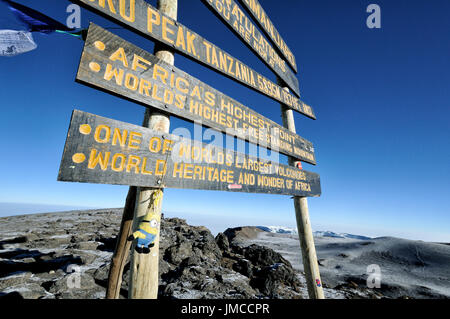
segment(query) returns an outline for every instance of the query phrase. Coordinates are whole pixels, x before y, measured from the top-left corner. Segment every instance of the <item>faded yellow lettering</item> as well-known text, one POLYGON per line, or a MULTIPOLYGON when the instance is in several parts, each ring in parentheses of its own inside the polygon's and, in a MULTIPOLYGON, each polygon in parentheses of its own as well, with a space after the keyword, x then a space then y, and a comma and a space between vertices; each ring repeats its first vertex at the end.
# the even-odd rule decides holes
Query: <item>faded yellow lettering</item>
POLYGON ((124 154, 118 153, 113 156, 111 164, 111 169, 114 171, 118 172, 122 172, 124 169, 125 165, 126 157, 124 154), (117 162, 120 158, 120 164, 121 165, 117 166, 117 162))
POLYGON ((137 132, 130 132, 128 146, 128 148, 133 149, 139 149, 139 146, 141 142, 140 138, 142 137, 142 134, 137 132), (135 145, 136 144, 138 145, 135 145))
POLYGON ((175 34, 174 30, 170 29, 170 27, 168 27, 168 24, 172 26, 174 26, 174 22, 172 20, 165 16, 163 16, 162 21, 162 37, 163 39, 171 44, 174 44, 174 41, 166 35, 169 34, 173 35, 175 34))
POLYGON ((95 129, 94 139, 96 142, 104 144, 109 142, 111 134, 111 128, 108 126, 104 125, 100 125, 95 129), (101 137, 102 133, 103 131, 104 133, 104 137, 101 137))
POLYGON ((128 17, 125 11, 126 7, 126 0, 120 0, 119 8, 120 14, 122 17, 124 19, 129 22, 134 22, 135 20, 135 0, 129 0, 130 4, 129 6, 130 10, 128 17))
POLYGON ((100 167, 103 171, 107 170, 108 165, 110 156, 111 154, 110 152, 106 152, 104 157, 100 151, 97 156, 97 152, 98 152, 96 149, 92 149, 90 155, 88 166, 89 169, 95 169, 97 165, 100 165, 100 167))
POLYGON ((117 142, 119 142, 120 146, 123 147, 126 145, 127 136, 128 132, 127 130, 123 130, 123 133, 120 132, 122 131, 118 128, 115 128, 113 134, 112 145, 117 145, 117 142))
POLYGON ((137 156, 133 155, 130 155, 128 159, 126 170, 128 173, 131 172, 132 169, 134 169, 135 174, 139 174, 140 168, 139 170, 139 166, 141 162, 141 158, 137 156))
POLYGON ((112 61, 116 61, 118 60, 122 63, 124 67, 128 67, 128 63, 127 58, 125 53, 124 48, 120 47, 122 48, 117 49, 110 57, 109 59, 112 61))
POLYGON ((135 54, 134 55, 134 56, 132 64, 132 70, 135 71, 136 71, 138 67, 144 69, 142 70, 146 70, 149 68, 146 66, 149 65, 150 67, 151 63, 151 62, 147 60, 142 57, 135 54), (142 62, 143 62, 147 64, 147 65, 144 65, 139 63, 142 62))
POLYGON ((150 7, 148 7, 147 14, 147 30, 149 33, 153 33, 153 25, 160 25, 161 21, 160 14, 156 11, 154 10, 150 7))
POLYGON ((119 68, 120 69, 115 68, 113 69, 111 64, 107 64, 106 71, 105 69, 104 79, 108 81, 110 81, 114 76, 117 85, 121 86, 123 82, 124 72, 124 70, 119 68))

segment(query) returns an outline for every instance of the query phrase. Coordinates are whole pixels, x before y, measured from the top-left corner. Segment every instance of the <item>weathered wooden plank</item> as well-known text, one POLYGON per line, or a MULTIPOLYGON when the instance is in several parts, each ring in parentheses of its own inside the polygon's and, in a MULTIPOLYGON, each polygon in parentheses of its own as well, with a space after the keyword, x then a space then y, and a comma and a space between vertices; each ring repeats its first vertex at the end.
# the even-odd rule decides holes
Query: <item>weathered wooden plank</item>
POLYGON ((289 63, 292 68, 297 72, 297 65, 296 60, 294 55, 285 42, 265 11, 260 4, 258 0, 239 0, 240 2, 250 15, 254 18, 258 25, 263 31, 266 35, 276 46, 279 51, 289 63))
MULTIPOLYGON (((257 72, 218 47, 176 21, 165 15, 143 0, 69 0, 83 6, 145 37, 155 40, 172 48, 179 53, 200 63, 250 88, 286 105, 290 108, 312 119, 316 119, 313 109, 294 95, 285 91, 278 85, 257 72)), ((291 88, 295 93, 296 88, 291 88)))
MULTIPOLYGON (((234 0, 201 0, 205 5, 236 35, 246 44, 248 48, 254 52, 274 73, 286 83, 288 87, 292 87, 299 88, 299 82, 295 75, 287 65, 285 61, 279 56, 277 52, 266 39, 245 13, 234 0)), ((295 93, 300 94, 300 89, 295 93)))
POLYGON ((76 79, 82 83, 141 104, 145 106, 152 106, 190 121, 199 122, 206 126, 250 142, 296 158, 305 162, 316 164, 313 144, 297 134, 293 134, 283 127, 177 68, 168 64, 149 53, 92 23, 89 28, 76 79))
POLYGON ((59 181, 79 182, 126 185, 150 187, 194 189, 254 193, 279 194, 301 196, 321 196, 320 175, 280 164, 267 161, 229 150, 168 134, 162 134, 146 128, 114 120, 75 110, 73 113, 58 176, 59 181))

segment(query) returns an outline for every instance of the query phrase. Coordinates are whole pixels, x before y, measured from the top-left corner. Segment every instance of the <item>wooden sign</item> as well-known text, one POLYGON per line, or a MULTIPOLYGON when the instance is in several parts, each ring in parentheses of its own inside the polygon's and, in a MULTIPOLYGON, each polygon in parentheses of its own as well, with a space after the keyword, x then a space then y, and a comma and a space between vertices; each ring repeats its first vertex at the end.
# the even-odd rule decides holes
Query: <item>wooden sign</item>
POLYGON ((297 65, 296 60, 294 55, 287 45, 264 10, 260 4, 258 0, 239 0, 245 9, 252 15, 259 26, 264 32, 271 41, 275 44, 279 51, 289 63, 292 68, 297 72, 297 65))
POLYGON ((249 49, 256 53, 257 56, 270 68, 298 95, 300 95, 299 84, 298 80, 286 63, 278 54, 277 52, 265 38, 255 25, 251 21, 234 0, 202 0, 209 9, 218 17, 222 20, 227 27, 240 38, 242 39, 249 49))
POLYGON ((315 115, 311 107, 300 100, 300 99, 265 77, 202 37, 171 18, 161 13, 147 2, 142 0, 70 0, 96 12, 146 37, 160 42, 172 48, 183 55, 196 61, 271 98, 308 117, 316 119, 315 115))
POLYGON ((286 129, 186 73, 166 63, 149 53, 92 23, 89 28, 76 80, 82 83, 141 104, 145 106, 151 106, 193 122, 200 122, 206 126, 273 150, 311 164, 316 164, 314 149, 312 143, 286 129))
POLYGON ((284 165, 274 163, 221 148, 167 134, 162 134, 147 128, 118 121, 75 110, 72 116, 58 177, 59 181, 79 182, 126 185, 149 187, 195 189, 255 193, 281 194, 307 197, 320 196, 321 192, 319 175, 284 165))

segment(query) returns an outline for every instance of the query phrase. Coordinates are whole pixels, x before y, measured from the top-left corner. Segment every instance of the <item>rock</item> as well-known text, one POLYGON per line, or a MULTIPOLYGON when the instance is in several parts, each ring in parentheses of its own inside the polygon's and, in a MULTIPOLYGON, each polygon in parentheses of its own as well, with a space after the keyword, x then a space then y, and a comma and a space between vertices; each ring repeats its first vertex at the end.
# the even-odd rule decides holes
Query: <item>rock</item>
POLYGON ((48 294, 46 290, 40 285, 36 283, 31 282, 31 283, 20 284, 15 286, 8 287, 7 289, 3 290, 3 293, 14 293, 12 292, 19 294, 22 298, 27 299, 39 299, 47 296, 48 294))
POLYGON ((225 252, 228 252, 230 248, 230 246, 228 238, 224 233, 219 233, 216 237, 215 239, 216 243, 221 250, 225 252))
POLYGON ((15 291, 8 293, 0 293, 0 300, 20 300, 24 299, 22 295, 19 293, 15 291))
POLYGON ((246 226, 248 227, 243 227, 231 228, 227 229, 224 233, 225 236, 228 237, 229 242, 233 245, 239 245, 246 242, 249 239, 253 239, 257 237, 259 233, 263 232, 264 231, 256 227, 250 227, 246 226))
POLYGON ((32 273, 30 272, 21 272, 23 273, 19 273, 8 276, 0 279, 0 291, 1 291, 10 287, 14 286, 18 286, 22 284, 25 284, 30 281, 31 276, 32 278, 32 273))
POLYGON ((91 251, 83 251, 77 250, 77 255, 79 255, 82 264, 90 264, 94 262, 98 259, 98 255, 91 253, 89 252, 91 251))
POLYGON ((98 250, 105 251, 114 252, 116 246, 117 238, 116 236, 107 237, 103 236, 100 236, 96 238, 96 241, 101 243, 97 248, 98 250))
POLYGON ((168 296, 172 296, 177 288, 178 288, 176 283, 171 283, 167 285, 163 288, 163 295, 168 296))
POLYGON ((104 264, 94 271, 93 276, 94 279, 101 282, 105 282, 106 283, 108 279, 110 267, 110 266, 109 262, 108 264, 104 264))
POLYGON ((93 241, 90 241, 86 242, 78 242, 70 245, 66 248, 72 249, 81 250, 96 250, 98 246, 99 248, 100 243, 98 242, 93 241))
POLYGON ((97 295, 104 294, 104 288, 96 284, 96 283, 93 277, 87 274, 82 273, 80 274, 72 273, 74 274, 68 274, 62 278, 53 282, 50 286, 49 292, 53 294, 59 299, 93 299, 97 295))
POLYGON ((165 260, 164 259, 160 257, 159 260, 159 270, 160 276, 161 276, 167 273, 172 270, 173 270, 174 267, 165 260))
POLYGON ((26 234, 26 241, 28 242, 32 242, 39 239, 39 235, 35 233, 31 232, 26 234))
POLYGON ((299 292, 299 288, 301 285, 297 278, 295 273, 292 268, 287 265, 282 263, 278 263, 270 266, 266 266, 260 270, 256 272, 252 278, 251 283, 252 287, 258 288, 261 293, 268 296, 273 297, 280 294, 284 294, 283 293, 282 287, 291 287, 294 291, 299 292))
POLYGON ((26 257, 28 258, 24 258, 20 260, 21 262, 26 263, 31 263, 35 262, 35 259, 31 257, 26 257))
MULTIPOLYGON (((108 282, 109 273, 110 267, 110 263, 106 263, 101 266, 97 269, 93 271, 91 275, 94 279, 96 284, 104 288, 106 294, 106 289, 108 282)), ((124 271, 122 277, 121 290, 122 288, 124 297, 128 296, 126 292, 128 289, 129 267, 129 263, 124 267, 124 271)), ((91 271, 86 272, 91 274, 91 271)))
POLYGON ((241 274, 249 278, 251 278, 253 275, 253 266, 251 262, 245 259, 239 259, 235 264, 234 262, 232 269, 241 274))
POLYGON ((173 264, 177 264, 184 260, 192 255, 192 244, 191 244, 187 242, 183 242, 178 245, 173 245, 175 246, 170 247, 165 251, 164 258, 167 261, 173 264))
POLYGON ((355 288, 358 288, 358 284, 354 283, 356 282, 351 281, 348 283, 349 287, 357 289, 355 288))
POLYGON ((278 253, 273 250, 266 247, 255 245, 251 245, 242 249, 242 255, 254 264, 258 266, 269 266, 275 264, 282 263, 287 265, 292 269, 290 262, 285 259, 278 253))

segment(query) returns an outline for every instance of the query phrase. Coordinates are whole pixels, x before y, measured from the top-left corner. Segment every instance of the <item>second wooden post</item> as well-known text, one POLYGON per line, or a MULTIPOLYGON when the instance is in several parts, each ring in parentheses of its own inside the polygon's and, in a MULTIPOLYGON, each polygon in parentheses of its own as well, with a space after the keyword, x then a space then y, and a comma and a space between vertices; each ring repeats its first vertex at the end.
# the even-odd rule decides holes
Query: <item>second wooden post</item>
MULTIPOLYGON (((298 233, 301 247, 302 257, 306 279, 309 297, 312 299, 325 299, 321 279, 312 230, 309 216, 309 212, 307 198, 295 196, 294 201, 298 233)), ((283 124, 287 129, 293 133, 296 133, 296 130, 293 111, 282 104, 281 109, 283 124)), ((295 159, 289 156, 289 164, 293 166, 297 166, 295 159)), ((281 79, 277 80, 281 84, 281 79)))

